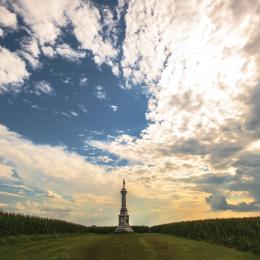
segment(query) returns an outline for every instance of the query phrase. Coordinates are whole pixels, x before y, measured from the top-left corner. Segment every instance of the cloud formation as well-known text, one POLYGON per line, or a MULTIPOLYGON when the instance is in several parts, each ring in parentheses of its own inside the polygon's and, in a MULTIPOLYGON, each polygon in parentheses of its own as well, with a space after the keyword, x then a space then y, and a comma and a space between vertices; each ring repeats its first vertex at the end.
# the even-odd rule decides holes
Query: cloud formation
MULTIPOLYGON (((89 162, 78 154, 69 151, 66 147, 35 144, 4 127, 0 128, 1 145, 0 156, 6 159, 0 164, 1 177, 11 182, 17 177, 14 172, 23 180, 37 188, 44 199, 51 199, 51 203, 34 201, 30 198, 18 202, 15 208, 25 210, 29 205, 36 213, 61 212, 77 212, 78 216, 92 212, 89 222, 101 219, 100 211, 110 217, 109 208, 116 200, 119 179, 127 176, 137 220, 144 219, 142 202, 147 208, 147 215, 155 218, 158 222, 207 217, 255 215, 259 213, 260 193, 259 173, 260 167, 260 106, 260 39, 259 1, 184 1, 176 0, 152 1, 148 0, 120 1, 115 11, 106 6, 100 7, 89 1, 62 1, 30 0, 11 3, 13 14, 5 8, 6 22, 1 22, 2 27, 16 29, 16 16, 22 18, 29 34, 22 43, 20 52, 13 52, 5 48, 0 48, 0 93, 21 90, 23 81, 29 77, 29 67, 38 68, 41 55, 53 59, 58 55, 73 62, 90 56, 99 68, 104 64, 110 66, 113 74, 119 78, 124 89, 141 88, 147 96, 146 127, 134 136, 122 133, 104 140, 86 140, 86 145, 102 150, 95 160, 99 165, 89 162), (78 46, 63 41, 64 28, 68 28, 77 41, 78 46), (119 162, 116 166, 100 166, 109 163, 115 159, 119 162), (89 204, 86 212, 82 208, 83 203, 89 204), (124 23, 123 28, 118 29, 119 23, 124 23), (103 188, 108 186, 112 188, 109 192, 103 188), (95 212, 97 202, 100 210, 95 212), (63 184, 58 186, 54 180, 63 184), (73 188, 68 194, 68 187, 73 188)), ((36 93, 50 95, 55 93, 47 81, 36 84, 36 93)), ((96 85, 94 95, 99 100, 105 100, 110 92, 100 85, 96 85)), ((72 109, 67 112, 53 112, 64 116, 77 118, 79 114, 72 109)), ((87 86, 87 74, 77 81, 80 86, 87 86)), ((84 113, 88 112, 87 108, 78 103, 79 110, 84 113)), ((118 109, 117 105, 110 105, 115 113, 118 109)))
MULTIPOLYGON (((72 61, 78 61, 86 57, 86 51, 90 52, 93 57, 94 62, 99 66, 105 63, 113 67, 113 72, 118 75, 118 70, 113 64, 114 59, 118 56, 118 52, 115 47, 117 43, 117 33, 118 19, 116 14, 112 13, 108 6, 100 9, 90 1, 75 0, 71 1, 65 0, 52 1, 38 0, 32 0, 26 1, 23 0, 19 1, 11 1, 10 3, 2 2, 0 6, 0 37, 5 37, 5 28, 14 29, 25 29, 28 35, 24 39, 19 52, 22 59, 20 63, 24 63, 24 73, 16 73, 15 76, 8 80, 1 75, 0 80, 0 84, 8 84, 12 83, 19 84, 24 78, 29 76, 29 73, 25 74, 25 60, 32 69, 37 69, 41 64, 39 60, 42 54, 49 58, 53 58, 58 55, 72 61), (78 42, 78 46, 73 48, 67 43, 59 40, 63 33, 63 30, 70 25, 72 26, 71 34, 75 36, 78 42), (21 18, 24 24, 23 27, 17 24, 17 17, 21 18), (9 11, 8 6, 13 12, 9 11)), ((6 49, 10 56, 17 56, 16 53, 6 49)), ((2 49, 1 56, 5 55, 2 49)), ((8 91, 7 87, 4 92, 8 91)))
POLYGON ((0 93, 8 92, 13 92, 20 91, 24 81, 29 75, 28 71, 27 71, 25 62, 15 53, 11 52, 7 49, 2 47, 0 47, 0 93))
POLYGON ((18 28, 17 27, 17 19, 15 14, 11 12, 6 8, 4 6, 0 6, 0 26, 2 27, 6 27, 14 29, 18 28))
POLYGON ((43 94, 48 95, 54 95, 55 93, 55 91, 49 83, 45 81, 41 81, 37 83, 34 88, 35 88, 35 89, 34 93, 39 96, 43 94))
POLYGON ((146 184, 152 186, 159 185, 166 189, 168 180, 174 183, 183 182, 182 178, 190 179, 189 190, 197 190, 210 195, 204 197, 213 209, 241 212, 259 211, 259 198, 255 191, 254 182, 259 184, 255 175, 256 165, 249 169, 245 166, 249 161, 257 163, 258 154, 252 155, 252 146, 259 149, 257 141, 259 137, 258 118, 259 68, 260 68, 258 47, 259 43, 259 22, 258 15, 260 8, 259 1, 224 1, 218 2, 198 1, 166 1, 162 4, 157 1, 130 1, 126 15, 126 31, 123 47, 123 58, 120 65, 128 87, 145 84, 148 95, 148 108, 146 114, 148 125, 138 137, 122 135, 111 141, 104 142, 91 140, 90 144, 98 148, 109 152, 129 161, 131 167, 119 168, 137 181, 144 179, 146 184), (234 182, 207 184, 196 183, 196 176, 207 177, 210 172, 218 179, 224 174, 229 178, 237 177, 234 182), (235 203, 228 203, 225 196, 234 201, 235 192, 244 192, 235 203), (214 190, 225 193, 225 195, 211 195, 214 190), (238 184, 243 179, 243 188, 238 184), (242 171, 243 177, 238 177, 242 171))
POLYGON ((62 44, 57 46, 56 50, 58 54, 65 58, 70 60, 72 61, 76 61, 80 59, 85 57, 86 55, 86 53, 82 51, 73 50, 70 46, 64 43, 62 44))
MULTIPOLYGON (((121 179, 107 174, 104 167, 95 165, 87 161, 81 156, 75 153, 66 151, 66 147, 45 145, 37 145, 17 134, 11 131, 4 126, 0 124, 0 185, 4 185, 10 191, 1 193, 1 200, 9 201, 8 210, 19 210, 25 213, 56 217, 66 216, 72 220, 91 224, 90 218, 96 213, 91 210, 96 207, 104 208, 108 208, 108 214, 115 214, 116 207, 111 209, 108 203, 114 203, 117 196, 115 192, 120 185, 121 179), (107 186, 111 186, 110 190, 104 191, 107 186), (60 212, 66 212, 65 216, 60 212), (15 169, 16 175, 13 174, 15 169), (78 212, 78 216, 74 214, 78 212)), ((111 224, 115 222, 116 218, 111 217, 108 222, 111 224)), ((100 220, 102 216, 101 214, 96 221, 100 220)))

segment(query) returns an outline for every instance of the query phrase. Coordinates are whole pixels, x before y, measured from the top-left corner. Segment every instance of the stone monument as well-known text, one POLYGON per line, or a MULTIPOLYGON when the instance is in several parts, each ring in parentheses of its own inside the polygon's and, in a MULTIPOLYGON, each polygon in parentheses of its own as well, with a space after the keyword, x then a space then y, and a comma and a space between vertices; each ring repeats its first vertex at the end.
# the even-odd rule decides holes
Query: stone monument
POLYGON ((134 232, 132 228, 130 227, 129 222, 129 216, 127 212, 126 203, 126 197, 127 191, 125 187, 125 180, 123 180, 123 187, 121 191, 122 197, 121 204, 121 208, 120 213, 118 217, 119 217, 119 223, 117 227, 114 232, 118 233, 127 232, 134 232))

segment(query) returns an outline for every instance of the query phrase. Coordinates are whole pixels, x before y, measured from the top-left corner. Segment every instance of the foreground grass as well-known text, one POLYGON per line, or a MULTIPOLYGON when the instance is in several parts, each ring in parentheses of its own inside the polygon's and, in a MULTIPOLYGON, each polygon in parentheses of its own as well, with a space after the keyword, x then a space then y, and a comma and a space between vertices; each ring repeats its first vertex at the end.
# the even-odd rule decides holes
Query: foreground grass
POLYGON ((233 260, 256 260, 260 257, 250 253, 242 252, 232 249, 208 243, 185 239, 169 235, 157 234, 111 234, 105 235, 87 234, 85 235, 73 235, 57 236, 51 235, 10 237, 0 239, 0 259, 35 260, 47 259, 60 260, 73 259, 78 260, 82 259, 86 260, 105 259, 109 260, 114 259, 118 260, 122 259, 129 260, 156 260, 165 259, 184 260, 188 259, 197 260, 207 259, 214 260, 233 260))

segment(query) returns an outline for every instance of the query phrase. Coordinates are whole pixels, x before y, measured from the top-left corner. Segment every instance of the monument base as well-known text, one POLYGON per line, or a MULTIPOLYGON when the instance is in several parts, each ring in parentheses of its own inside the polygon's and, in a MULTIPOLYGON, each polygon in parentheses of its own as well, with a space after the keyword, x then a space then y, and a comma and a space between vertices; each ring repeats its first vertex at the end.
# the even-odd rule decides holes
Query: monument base
POLYGON ((114 233, 121 233, 134 232, 132 228, 128 225, 120 225, 115 229, 114 233))

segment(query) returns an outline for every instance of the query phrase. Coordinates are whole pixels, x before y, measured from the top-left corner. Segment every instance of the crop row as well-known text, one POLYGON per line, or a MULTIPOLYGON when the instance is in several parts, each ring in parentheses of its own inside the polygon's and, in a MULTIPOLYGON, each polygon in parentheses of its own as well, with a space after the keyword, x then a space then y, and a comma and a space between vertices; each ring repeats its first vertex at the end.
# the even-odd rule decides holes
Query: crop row
MULTIPOLYGON (((116 226, 87 226, 76 224, 61 220, 57 219, 44 218, 40 217, 0 211, 0 237, 21 234, 31 235, 34 234, 42 234, 65 233, 98 233, 102 234, 111 233, 115 230, 116 226)), ((149 232, 149 227, 145 226, 133 226, 134 231, 140 233, 149 232)))
POLYGON ((237 248, 242 250, 246 250, 251 251, 256 253, 260 253, 260 217, 249 217, 247 218, 239 218, 217 219, 202 220, 192 221, 188 221, 173 223, 166 224, 150 227, 150 232, 157 233, 164 233, 171 234, 197 240, 205 240, 214 242, 237 248))

